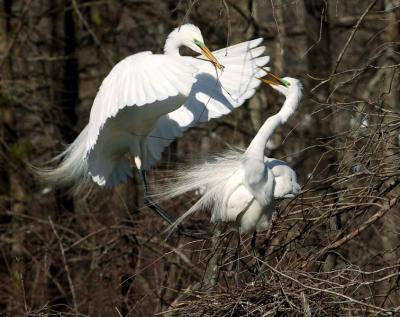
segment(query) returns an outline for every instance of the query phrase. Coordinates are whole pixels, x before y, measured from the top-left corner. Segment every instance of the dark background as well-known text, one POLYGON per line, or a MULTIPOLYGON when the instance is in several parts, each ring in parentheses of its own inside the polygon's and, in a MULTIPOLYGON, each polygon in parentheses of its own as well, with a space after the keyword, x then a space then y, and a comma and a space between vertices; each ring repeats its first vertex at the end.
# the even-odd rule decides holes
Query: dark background
MULTIPOLYGON (((399 0, 237 0, 166 1, 66 0, 0 0, 0 316, 150 316, 161 312, 167 316, 261 316, 268 312, 270 316, 366 316, 399 311, 400 225, 398 201, 400 177, 399 151, 400 133, 399 76, 400 4, 399 0), (167 35, 174 28, 185 22, 195 23, 201 29, 206 43, 212 50, 257 37, 263 37, 274 73, 298 78, 303 82, 305 95, 299 111, 273 137, 274 148, 267 151, 268 156, 284 159, 297 171, 303 192, 297 199, 278 203, 278 212, 270 228, 257 236, 258 257, 263 261, 257 264, 249 246, 251 236, 243 236, 241 288, 235 289, 232 268, 233 249, 236 242, 228 227, 210 225, 208 212, 199 213, 185 223, 208 233, 203 239, 195 240, 174 234, 166 240, 166 224, 144 206, 139 175, 112 190, 97 188, 69 197, 66 189, 54 190, 40 183, 31 172, 30 165, 43 166, 77 136, 87 122, 91 105, 99 85, 114 64, 126 56, 144 50, 161 52, 167 35)), ((250 101, 230 115, 192 129, 165 151, 163 159, 149 175, 154 192, 171 171, 232 146, 246 147, 265 119, 279 109, 284 100, 268 87, 262 87, 250 101)), ((193 193, 161 204, 176 216, 188 209, 198 196, 193 193)))

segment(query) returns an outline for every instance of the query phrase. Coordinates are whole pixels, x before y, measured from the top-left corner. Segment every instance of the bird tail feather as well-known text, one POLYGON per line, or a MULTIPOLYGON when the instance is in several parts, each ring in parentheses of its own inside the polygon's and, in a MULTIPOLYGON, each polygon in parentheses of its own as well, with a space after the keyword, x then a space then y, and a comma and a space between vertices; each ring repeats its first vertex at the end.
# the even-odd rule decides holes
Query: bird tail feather
POLYGON ((33 171, 41 181, 54 187, 77 185, 74 191, 80 191, 84 187, 88 187, 89 185, 87 156, 86 154, 87 150, 86 143, 88 131, 88 126, 86 126, 72 144, 71 144, 61 153, 49 161, 49 164, 59 163, 56 166, 43 168, 33 167, 33 171))
POLYGON ((201 196, 193 206, 176 220, 169 229, 173 230, 185 219, 197 211, 205 209, 211 209, 212 215, 221 211, 224 200, 222 193, 227 181, 238 169, 242 161, 243 154, 243 150, 238 150, 230 150, 221 155, 215 156, 208 161, 203 163, 193 165, 178 171, 173 176, 169 178, 167 184, 158 189, 158 193, 154 195, 155 199, 162 201, 168 200, 186 193, 194 191, 199 191, 201 196))

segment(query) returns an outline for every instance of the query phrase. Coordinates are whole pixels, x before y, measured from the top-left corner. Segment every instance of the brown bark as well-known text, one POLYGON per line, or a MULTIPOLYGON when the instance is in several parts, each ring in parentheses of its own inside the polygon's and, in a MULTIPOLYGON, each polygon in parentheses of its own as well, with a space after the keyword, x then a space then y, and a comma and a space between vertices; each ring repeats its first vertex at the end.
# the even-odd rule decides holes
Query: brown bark
MULTIPOLYGON (((331 71, 330 30, 328 2, 323 0, 305 0, 305 20, 304 22, 309 49, 307 55, 308 67, 308 71, 310 75, 310 87, 312 87, 317 81, 311 78, 321 79, 326 78, 330 75, 331 71)), ((316 128, 313 132, 321 137, 333 135, 333 131, 328 122, 332 117, 332 110, 328 108, 317 113, 314 117, 316 128)), ((317 101, 322 101, 328 98, 330 90, 329 83, 320 87, 316 96, 317 101)), ((328 254, 325 260, 324 270, 331 271, 336 265, 336 260, 337 256, 334 254, 328 254)), ((340 229, 340 216, 330 219, 329 227, 333 234, 340 229)), ((335 158, 331 156, 330 161, 334 162, 335 158)), ((338 128, 336 124, 333 127, 338 128)))
POLYGON ((15 119, 15 105, 11 98, 8 98, 4 88, 13 80, 12 69, 12 54, 11 43, 16 40, 12 38, 11 22, 12 8, 12 1, 3 1, 2 14, 4 18, 2 25, 2 38, 6 50, 1 50, 5 54, 1 63, 2 82, 0 82, 2 90, 1 112, 2 144, 2 172, 5 181, 2 185, 1 191, 10 191, 5 193, 9 198, 9 202, 5 207, 10 211, 11 217, 10 221, 7 225, 12 233, 12 241, 9 260, 11 264, 10 269, 13 280, 10 285, 11 291, 15 296, 8 305, 15 314, 22 314, 26 313, 28 308, 26 301, 24 280, 25 274, 25 252, 24 247, 25 231, 21 225, 20 216, 27 212, 27 190, 25 184, 24 174, 21 172, 22 164, 19 157, 13 155, 12 146, 17 147, 20 141, 17 130, 17 123, 15 119))

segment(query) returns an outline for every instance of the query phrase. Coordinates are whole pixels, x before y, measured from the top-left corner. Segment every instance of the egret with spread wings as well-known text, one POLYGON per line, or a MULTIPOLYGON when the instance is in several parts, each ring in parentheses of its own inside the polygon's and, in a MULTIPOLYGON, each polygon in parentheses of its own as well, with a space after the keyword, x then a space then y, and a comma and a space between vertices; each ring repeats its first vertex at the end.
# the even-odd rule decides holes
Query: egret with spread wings
POLYGON ((146 51, 129 56, 114 66, 102 83, 92 105, 89 121, 73 143, 55 159, 61 162, 54 168, 39 170, 40 176, 47 181, 56 185, 72 184, 77 188, 92 181, 103 187, 112 187, 127 180, 132 172, 130 161, 126 154, 132 154, 136 166, 141 172, 145 188, 145 203, 162 216, 170 223, 174 221, 156 204, 147 195, 146 172, 160 159, 165 147, 186 130, 200 122, 204 122, 231 112, 235 108, 241 105, 254 94, 259 82, 256 77, 265 73, 258 68, 269 62, 269 56, 262 56, 265 50, 260 44, 263 39, 257 39, 235 45, 213 52, 208 49, 198 28, 190 24, 186 24, 170 32, 164 47, 164 54, 156 54, 146 51), (202 55, 196 57, 182 56, 178 52, 181 46, 185 46, 202 55))

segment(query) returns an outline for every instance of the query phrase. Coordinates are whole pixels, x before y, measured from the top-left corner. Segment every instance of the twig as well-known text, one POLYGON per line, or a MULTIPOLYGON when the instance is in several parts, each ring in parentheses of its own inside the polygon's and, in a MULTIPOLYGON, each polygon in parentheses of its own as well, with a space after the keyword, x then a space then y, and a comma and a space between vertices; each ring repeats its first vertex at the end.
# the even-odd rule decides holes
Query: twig
POLYGON ((115 64, 111 57, 107 51, 103 46, 100 41, 96 35, 91 29, 88 23, 84 18, 82 14, 79 9, 78 4, 77 6, 76 0, 72 0, 73 7, 77 14, 80 20, 87 30, 92 37, 95 43, 100 49, 102 53, 105 57, 111 67, 115 64))
MULTIPOLYGON (((376 213, 372 216, 359 227, 353 231, 342 238, 320 250, 320 251, 316 253, 310 261, 311 262, 320 258, 325 255, 328 251, 339 248, 341 246, 360 234, 371 225, 381 218, 392 208, 395 203, 395 199, 389 202, 388 206, 382 208, 376 213)), ((302 267, 306 266, 310 263, 304 263, 302 267)))
POLYGON ((335 73, 343 57, 355 34, 358 29, 359 25, 360 25, 364 18, 376 3, 377 1, 378 0, 373 0, 358 20, 356 24, 353 28, 352 32, 349 37, 342 50, 339 55, 337 59, 334 67, 332 73, 333 74, 335 73))
POLYGON ((368 307, 378 312, 383 313, 389 316, 393 316, 397 312, 399 308, 398 307, 393 309, 394 310, 390 310, 360 301, 344 294, 339 293, 328 289, 319 288, 307 285, 296 279, 278 270, 271 266, 266 262, 262 261, 269 269, 278 274, 294 282, 307 289, 313 290, 319 292, 326 293, 340 297, 345 299, 351 302, 358 304, 362 306, 368 307))
POLYGON ((360 17, 355 25, 354 24, 353 30, 350 35, 339 55, 335 63, 335 65, 331 73, 328 78, 322 81, 314 87, 311 90, 312 93, 314 91, 331 80, 333 76, 335 76, 338 67, 347 49, 355 35, 355 34, 365 17, 375 4, 376 4, 377 0, 373 0, 367 8, 360 17))
POLYGON ((18 24, 17 28, 11 41, 4 55, 2 57, 1 55, 0 69, 1 69, 5 61, 6 61, 10 54, 13 48, 16 43, 17 38, 21 31, 24 23, 24 21, 23 21, 25 16, 29 11, 30 6, 32 2, 32 0, 29 0, 26 4, 24 8, 18 24))
POLYGON ((325 7, 322 10, 321 14, 320 27, 319 33, 319 37, 316 42, 311 45, 305 52, 301 57, 302 58, 304 58, 313 47, 317 45, 321 41, 322 37, 323 23, 324 21, 325 7))
POLYGON ((66 258, 64 249, 61 240, 59 236, 52 220, 50 216, 48 218, 51 227, 58 241, 58 242, 62 257, 64 266, 66 273, 70 289, 74 307, 74 310, 75 314, 79 315, 78 308, 74 287, 70 273, 66 258))

